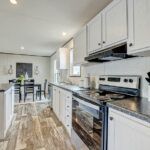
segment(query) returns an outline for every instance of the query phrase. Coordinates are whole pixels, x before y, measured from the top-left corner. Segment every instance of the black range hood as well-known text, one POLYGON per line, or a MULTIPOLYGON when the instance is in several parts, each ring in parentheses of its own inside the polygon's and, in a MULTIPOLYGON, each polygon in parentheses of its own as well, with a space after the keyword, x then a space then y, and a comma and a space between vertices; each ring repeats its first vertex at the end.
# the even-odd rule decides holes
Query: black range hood
POLYGON ((113 61, 129 58, 134 57, 136 56, 127 55, 127 43, 123 43, 123 44, 118 45, 105 50, 101 51, 91 54, 87 57, 85 57, 85 60, 91 62, 104 62, 113 61))

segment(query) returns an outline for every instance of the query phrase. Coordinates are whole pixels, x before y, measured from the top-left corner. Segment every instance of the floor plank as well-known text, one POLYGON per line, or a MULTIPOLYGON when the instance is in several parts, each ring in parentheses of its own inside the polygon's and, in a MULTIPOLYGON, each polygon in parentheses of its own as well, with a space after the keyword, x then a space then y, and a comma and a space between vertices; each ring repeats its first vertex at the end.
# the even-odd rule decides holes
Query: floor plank
POLYGON ((49 106, 49 102, 44 102, 42 103, 32 103, 20 104, 15 106, 15 114, 16 116, 12 123, 12 125, 9 129, 7 133, 7 135, 4 141, 0 141, 0 150, 73 150, 73 145, 72 147, 71 141, 66 131, 62 125, 57 119, 49 106))

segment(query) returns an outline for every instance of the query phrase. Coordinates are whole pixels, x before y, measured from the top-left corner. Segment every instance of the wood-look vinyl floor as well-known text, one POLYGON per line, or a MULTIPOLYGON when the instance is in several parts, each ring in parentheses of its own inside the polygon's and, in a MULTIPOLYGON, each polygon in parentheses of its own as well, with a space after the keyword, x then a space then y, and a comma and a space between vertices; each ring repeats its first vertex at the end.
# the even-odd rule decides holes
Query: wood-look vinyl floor
POLYGON ((8 131, 5 140, 1 141, 0 142, 0 150, 73 150, 73 145, 72 147, 71 141, 63 126, 62 125, 57 119, 48 104, 49 103, 27 103, 25 104, 20 104, 15 106, 15 116, 11 126, 8 131))

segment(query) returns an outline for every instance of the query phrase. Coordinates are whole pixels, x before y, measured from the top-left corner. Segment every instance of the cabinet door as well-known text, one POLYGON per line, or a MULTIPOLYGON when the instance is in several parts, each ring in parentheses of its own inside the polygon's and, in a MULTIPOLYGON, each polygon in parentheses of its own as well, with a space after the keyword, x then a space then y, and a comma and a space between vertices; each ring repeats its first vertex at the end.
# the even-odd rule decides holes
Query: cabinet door
POLYGON ((56 65, 57 70, 62 69, 68 69, 69 67, 69 49, 65 48, 60 48, 61 49, 57 50, 56 55, 57 62, 56 65))
POLYGON ((148 150, 150 146, 150 124, 140 121, 132 117, 119 112, 115 113, 112 111, 110 111, 109 116, 109 123, 108 128, 109 126, 108 139, 108 150, 148 150))
POLYGON ((55 87, 53 87, 53 110, 58 118, 59 118, 59 88, 55 87))
POLYGON ((103 46, 104 48, 118 44, 122 43, 126 41, 127 41, 127 0, 115 0, 103 10, 102 15, 103 21, 102 19, 103 25, 103 46))
POLYGON ((102 48, 102 17, 101 13, 99 14, 91 21, 87 24, 88 40, 88 54, 90 54, 99 50, 102 48))
POLYGON ((60 90, 60 101, 59 99, 60 105, 59 110, 60 114, 59 118, 61 122, 65 125, 65 96, 66 98, 65 91, 64 90, 60 90))
POLYGON ((77 34, 74 38, 74 58, 73 60, 75 65, 80 64, 81 64, 85 63, 84 58, 85 58, 87 54, 86 53, 86 43, 87 45, 86 38, 86 27, 85 27, 78 33, 77 34))
POLYGON ((5 108, 4 106, 5 109, 5 113, 4 111, 5 115, 5 132, 7 130, 10 124, 12 117, 12 100, 11 89, 7 90, 4 94, 5 94, 5 101, 4 99, 5 103, 5 108))
POLYGON ((129 3, 129 38, 128 49, 128 53, 131 54, 137 52, 143 52, 144 55, 144 51, 146 51, 150 49, 150 29, 149 31, 150 23, 150 1, 148 0, 130 0, 129 3))

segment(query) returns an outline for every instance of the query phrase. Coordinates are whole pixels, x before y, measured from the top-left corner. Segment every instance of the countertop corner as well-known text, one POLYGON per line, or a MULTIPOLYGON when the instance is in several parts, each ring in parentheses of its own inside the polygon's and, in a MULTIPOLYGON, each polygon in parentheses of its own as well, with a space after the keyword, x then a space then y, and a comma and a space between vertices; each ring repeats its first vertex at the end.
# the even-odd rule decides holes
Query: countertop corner
POLYGON ((110 102, 107 103, 107 106, 114 109, 125 113, 129 115, 137 118, 150 123, 150 100, 149 102, 147 98, 142 98, 138 97, 140 98, 130 98, 122 100, 110 102))
POLYGON ((0 84, 0 92, 4 92, 10 89, 13 85, 14 84, 0 84))

